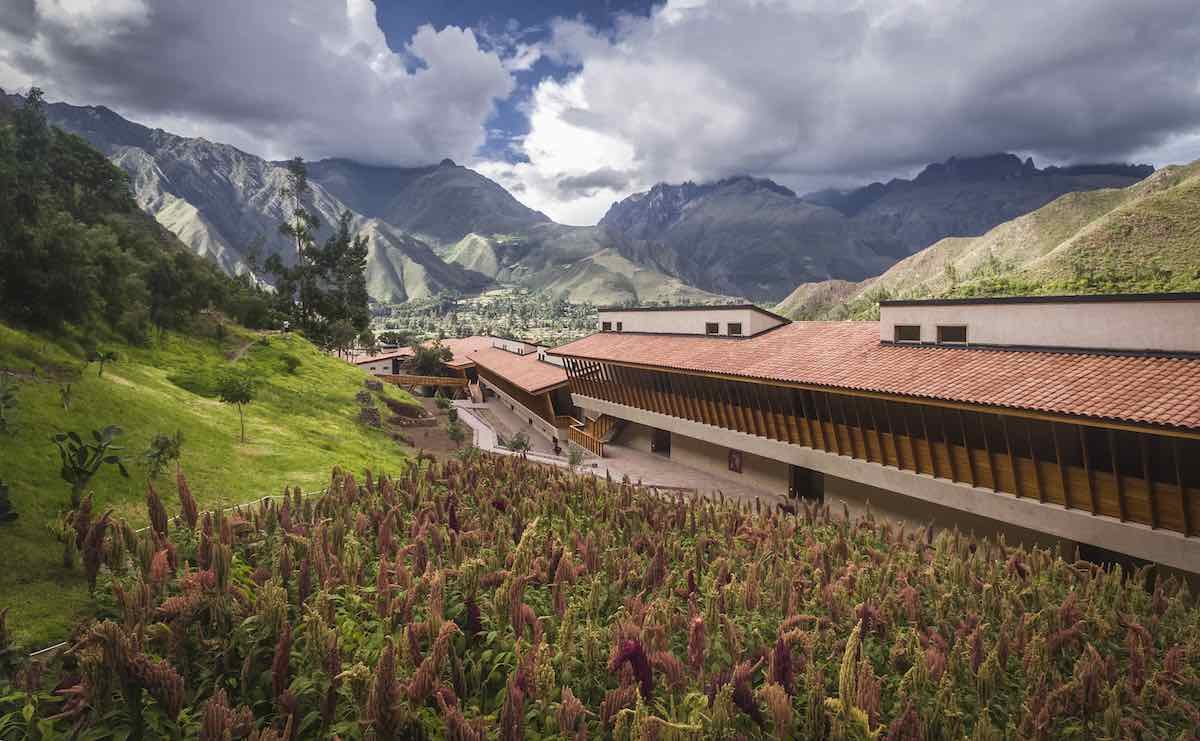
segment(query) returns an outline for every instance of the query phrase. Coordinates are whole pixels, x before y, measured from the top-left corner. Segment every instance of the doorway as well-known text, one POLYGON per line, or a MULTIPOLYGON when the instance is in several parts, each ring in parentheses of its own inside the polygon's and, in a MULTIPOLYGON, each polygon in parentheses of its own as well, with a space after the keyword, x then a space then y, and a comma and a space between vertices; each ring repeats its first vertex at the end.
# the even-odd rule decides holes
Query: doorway
POLYGON ((665 457, 670 457, 671 449, 671 432, 664 430, 654 429, 652 433, 650 451, 654 453, 661 455, 665 457))
POLYGON ((824 486, 823 475, 819 472, 796 465, 790 465, 789 498, 806 500, 807 502, 824 503, 824 486))

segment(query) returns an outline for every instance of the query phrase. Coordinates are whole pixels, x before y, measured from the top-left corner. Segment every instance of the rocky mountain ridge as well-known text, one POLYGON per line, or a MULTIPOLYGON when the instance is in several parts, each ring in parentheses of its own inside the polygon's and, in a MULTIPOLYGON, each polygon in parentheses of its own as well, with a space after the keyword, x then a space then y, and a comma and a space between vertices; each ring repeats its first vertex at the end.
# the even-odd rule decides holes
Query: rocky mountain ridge
MULTIPOLYGON (((947 236, 974 236, 1072 191, 1127 186, 1146 174, 1146 167, 1114 165, 1040 169, 1010 154, 952 159, 928 167, 913 180, 894 180, 843 193, 830 191, 802 196, 768 179, 738 176, 707 183, 660 184, 615 203, 596 227, 567 227, 522 204, 499 184, 451 161, 410 168, 365 165, 340 158, 308 163, 311 190, 306 203, 328 227, 349 210, 353 229, 370 240, 368 282, 375 299, 395 303, 445 293, 472 293, 496 284, 513 284, 582 302, 709 301, 726 295, 773 302, 787 295, 797 284, 828 279, 860 281, 883 272, 900 259, 947 236)), ((128 172, 137 203, 199 254, 209 256, 230 273, 251 270, 271 253, 294 261, 294 247, 277 232, 287 207, 283 166, 223 144, 178 136, 132 122, 103 106, 85 107, 57 103, 47 106, 51 122, 88 140, 128 172)))
POLYGON ((1007 153, 980 157, 957 157, 927 166, 916 178, 874 184, 848 192, 826 191, 800 196, 769 180, 741 177, 706 184, 659 185, 614 204, 601 221, 621 253, 709 291, 746 295, 756 300, 779 300, 795 287, 788 279, 802 275, 800 283, 832 279, 856 281, 878 274, 897 261, 947 236, 976 236, 1001 223, 1041 207, 1065 193, 1131 185, 1154 171, 1150 166, 1104 165, 1038 169, 1032 162, 1007 153))

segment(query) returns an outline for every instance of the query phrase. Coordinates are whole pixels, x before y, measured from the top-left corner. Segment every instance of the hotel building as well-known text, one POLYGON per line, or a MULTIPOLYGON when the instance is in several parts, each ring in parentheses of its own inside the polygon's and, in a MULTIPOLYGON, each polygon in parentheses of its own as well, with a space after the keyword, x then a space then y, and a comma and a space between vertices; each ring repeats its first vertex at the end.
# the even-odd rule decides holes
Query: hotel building
POLYGON ((548 352, 564 364, 571 400, 584 420, 569 432, 571 441, 603 456, 605 444, 641 448, 716 474, 743 477, 764 490, 918 524, 930 522, 1057 548, 1099 560, 1120 555, 1200 573, 1200 294, 883 301, 878 322, 793 322, 754 306, 613 308, 600 311, 598 333, 548 352))

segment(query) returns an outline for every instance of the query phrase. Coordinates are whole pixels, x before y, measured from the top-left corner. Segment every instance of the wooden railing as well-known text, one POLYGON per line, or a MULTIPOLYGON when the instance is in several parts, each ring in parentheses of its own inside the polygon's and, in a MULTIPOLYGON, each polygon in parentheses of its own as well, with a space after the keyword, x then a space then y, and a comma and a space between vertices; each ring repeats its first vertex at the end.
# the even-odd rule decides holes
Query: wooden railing
POLYGON ((618 423, 618 419, 608 415, 600 415, 598 418, 588 420, 587 431, 594 437, 602 441, 606 439, 615 428, 618 423))
POLYGON ((573 426, 568 428, 568 440, 598 457, 604 458, 604 443, 584 430, 581 426, 573 426))
POLYGON ((381 375, 377 378, 393 384, 406 387, 421 386, 466 387, 470 381, 463 377, 450 377, 401 374, 397 375, 381 375))
POLYGON ((574 426, 580 426, 583 424, 577 419, 570 415, 560 415, 556 415, 556 426, 560 429, 568 429, 574 426))

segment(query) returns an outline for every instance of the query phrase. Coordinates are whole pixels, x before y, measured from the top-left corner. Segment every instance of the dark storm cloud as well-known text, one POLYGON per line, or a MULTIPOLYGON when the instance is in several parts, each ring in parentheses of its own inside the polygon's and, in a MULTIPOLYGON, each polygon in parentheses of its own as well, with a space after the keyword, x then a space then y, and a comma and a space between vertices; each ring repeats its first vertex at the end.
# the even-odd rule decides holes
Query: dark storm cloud
POLYGON ((559 190, 565 195, 576 194, 586 195, 600 189, 620 190, 626 187, 631 179, 630 174, 606 167, 604 167, 582 175, 565 177, 558 181, 557 185, 559 190))
POLYGON ((39 3, 34 14, 22 0, 22 12, 5 15, 6 43, 0 51, 0 73, 44 86, 51 96, 79 103, 100 103, 154 122, 238 144, 254 152, 349 156, 371 162, 415 164, 447 157, 470 158, 485 137, 484 125, 495 103, 510 93, 513 81, 496 54, 482 51, 469 29, 421 27, 400 54, 390 51, 376 23, 374 5, 368 0, 311 3, 298 0, 209 0, 51 0, 39 3))

